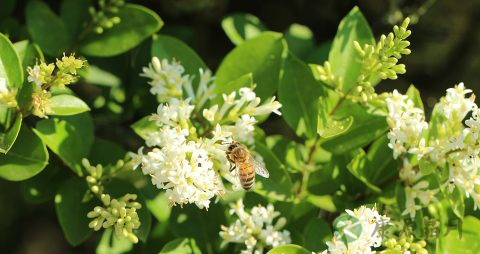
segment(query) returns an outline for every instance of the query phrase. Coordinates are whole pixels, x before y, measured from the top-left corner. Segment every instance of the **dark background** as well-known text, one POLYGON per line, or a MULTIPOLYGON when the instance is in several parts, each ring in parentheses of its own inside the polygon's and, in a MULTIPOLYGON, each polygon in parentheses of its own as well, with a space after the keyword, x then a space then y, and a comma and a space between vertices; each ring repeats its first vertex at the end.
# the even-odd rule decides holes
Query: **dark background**
MULTIPOLYGON (((410 84, 414 84, 421 92, 428 111, 444 93, 446 89, 461 81, 479 94, 480 90, 480 49, 480 1, 476 0, 426 0, 420 1, 386 0, 382 1, 376 0, 349 1, 345 0, 293 0, 289 1, 273 0, 254 1, 250 0, 145 0, 135 2, 146 6, 159 13, 165 24, 161 32, 179 37, 195 49, 211 69, 215 70, 224 56, 234 47, 222 30, 220 23, 224 16, 238 12, 250 13, 260 18, 269 29, 283 33, 293 22, 308 26, 314 34, 317 46, 332 39, 342 18, 354 5, 358 5, 372 27, 374 35, 378 38, 380 34, 389 32, 394 24, 400 23, 404 17, 412 15, 414 23, 410 28, 413 34, 410 38, 412 53, 401 60, 407 67, 407 73, 394 81, 382 81, 377 88, 379 92, 397 89, 404 93, 410 84)), ((0 253, 90 253, 95 249, 97 238, 93 237, 79 247, 73 248, 66 243, 56 217, 53 202, 33 205, 27 203, 22 196, 20 183, 8 182, 0 179, 0 253)), ((14 16, 20 24, 24 24, 24 9, 26 1, 17 0, 14 16)), ((51 7, 58 10, 59 0, 49 0, 51 7)), ((158 249, 146 251, 158 253, 158 249)))

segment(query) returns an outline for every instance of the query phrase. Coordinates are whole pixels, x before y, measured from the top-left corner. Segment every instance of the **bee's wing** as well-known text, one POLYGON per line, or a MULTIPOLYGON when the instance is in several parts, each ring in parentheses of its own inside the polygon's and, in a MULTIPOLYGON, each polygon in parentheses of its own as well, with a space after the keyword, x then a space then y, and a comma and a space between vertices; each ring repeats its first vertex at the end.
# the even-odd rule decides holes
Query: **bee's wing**
POLYGON ((269 173, 267 169, 266 169, 264 164, 256 159, 252 157, 249 158, 252 160, 254 169, 256 173, 257 174, 265 178, 267 178, 269 177, 269 173))

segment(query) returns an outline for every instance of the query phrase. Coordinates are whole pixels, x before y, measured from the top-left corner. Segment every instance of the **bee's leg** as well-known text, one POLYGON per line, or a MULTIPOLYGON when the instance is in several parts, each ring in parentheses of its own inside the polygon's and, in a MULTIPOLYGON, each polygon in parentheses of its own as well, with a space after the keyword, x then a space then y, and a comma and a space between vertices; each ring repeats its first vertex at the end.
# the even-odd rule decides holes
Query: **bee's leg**
POLYGON ((235 163, 231 163, 230 166, 230 172, 233 173, 233 172, 236 168, 236 167, 235 163))

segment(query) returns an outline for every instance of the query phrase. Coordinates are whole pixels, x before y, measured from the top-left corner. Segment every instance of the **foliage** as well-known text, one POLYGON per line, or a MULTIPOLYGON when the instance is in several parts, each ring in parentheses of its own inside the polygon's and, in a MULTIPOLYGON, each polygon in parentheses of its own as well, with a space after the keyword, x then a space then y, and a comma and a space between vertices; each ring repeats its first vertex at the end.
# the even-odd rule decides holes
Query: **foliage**
POLYGON ((356 6, 343 18, 331 43, 316 46, 310 28, 294 23, 283 33, 271 31, 261 20, 251 14, 237 13, 223 18, 221 26, 234 46, 215 71, 186 43, 161 29, 164 24, 158 14, 146 7, 117 0, 62 0, 58 9, 42 1, 32 0, 25 5, 25 34, 18 38, 6 33, 0 34, 0 178, 20 182, 24 199, 33 204, 53 202, 60 226, 67 242, 73 246, 95 244, 97 253, 347 253, 393 253, 462 252, 476 250, 475 240, 480 236, 475 230, 480 206, 479 138, 480 112, 471 90, 461 83, 447 90, 428 119, 419 91, 412 85, 405 94, 396 91, 379 93, 374 89, 386 79, 394 80, 406 72, 406 65, 398 62, 410 53, 410 17, 377 40, 360 9, 356 6), (362 230, 355 242, 340 234, 344 216, 357 221, 362 230), (413 235, 403 235, 396 222, 408 228, 408 220, 418 226, 413 235), (281 133, 273 136, 267 126, 278 123, 281 133), (455 232, 443 238, 452 228, 452 220, 457 222, 455 232), (438 228, 437 238, 431 237, 429 228, 438 228), (458 241, 463 220, 464 240, 458 241), (380 231, 383 224, 391 226, 387 232, 380 231))

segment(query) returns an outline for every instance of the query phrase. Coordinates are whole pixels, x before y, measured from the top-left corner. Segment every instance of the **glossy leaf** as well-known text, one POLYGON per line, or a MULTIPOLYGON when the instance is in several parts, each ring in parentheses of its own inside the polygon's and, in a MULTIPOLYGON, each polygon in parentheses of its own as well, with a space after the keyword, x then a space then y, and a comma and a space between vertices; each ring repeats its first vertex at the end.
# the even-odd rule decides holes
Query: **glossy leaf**
POLYGON ((289 175, 285 168, 275 155, 264 145, 256 141, 255 146, 255 151, 259 153, 263 158, 267 170, 269 170, 270 174, 269 178, 264 178, 257 175, 256 180, 254 191, 259 194, 269 199, 284 201, 288 201, 292 195, 292 183, 289 175))
POLYGON ((445 229, 441 233, 445 234, 447 230, 450 230, 446 236, 442 235, 438 238, 439 243, 437 247, 436 253, 468 254, 472 254, 477 253, 480 248, 480 242, 477 240, 480 239, 480 233, 477 231, 480 226, 480 220, 472 216, 468 216, 462 221, 455 219, 449 221, 449 225, 444 226, 445 229), (454 225, 461 225, 461 230, 457 227, 454 225), (461 238, 459 237, 461 232, 461 238))
POLYGON ((420 94, 419 90, 412 85, 409 87, 406 94, 410 100, 414 103, 414 106, 423 110, 424 108, 424 107, 420 94))
POLYGON ((309 251, 306 249, 298 245, 290 244, 286 244, 288 245, 284 245, 274 248, 267 252, 267 254, 311 254, 311 251, 309 251))
POLYGON ((79 175, 82 176, 81 165, 81 160, 88 157, 93 140, 93 121, 88 113, 77 114, 77 115, 61 117, 52 117, 42 120, 37 123, 35 131, 51 150, 61 158, 65 163, 67 165, 79 175))
POLYGON ((280 82, 279 89, 279 99, 282 105, 281 110, 284 118, 290 127, 297 132, 297 136, 303 134, 310 138, 317 136, 318 106, 318 98, 325 93, 323 87, 315 79, 309 67, 303 62, 291 54, 285 62, 283 76, 280 82), (302 134, 302 126, 306 130, 302 134))
POLYGON ((26 22, 28 31, 33 39, 48 56, 59 56, 69 48, 71 41, 68 35, 68 30, 63 22, 50 8, 45 2, 34 0, 28 2, 26 8, 26 22))
POLYGON ((220 243, 218 235, 221 225, 226 225, 225 210, 226 208, 219 203, 211 203, 207 212, 205 209, 200 209, 194 204, 184 205, 183 208, 176 206, 172 208, 172 214, 170 217, 170 229, 175 237, 186 237, 195 239, 202 252, 218 253, 220 243), (213 239, 218 239, 218 241, 212 240, 213 239))
POLYGON ((255 91, 260 98, 265 99, 274 94, 278 86, 280 71, 285 54, 286 46, 281 34, 270 32, 265 32, 260 35, 239 45, 226 56, 218 68, 216 75, 216 86, 224 86, 233 80, 237 79, 245 74, 252 73, 254 82, 257 84, 255 91))
POLYGON ((8 38, 4 35, 0 33, 0 78, 6 79, 7 88, 15 88, 20 89, 23 83, 23 71, 21 63, 13 45, 8 38))
POLYGON ((162 249, 159 254, 174 254, 178 253, 191 254, 201 254, 201 252, 195 240, 190 238, 178 238, 176 239, 171 241, 166 244, 162 249))
POLYGON ((354 47, 354 41, 357 41, 361 45, 368 44, 373 45, 375 42, 374 38, 368 23, 358 7, 354 7, 342 20, 339 26, 332 45, 329 55, 329 61, 332 68, 333 74, 343 79, 343 86, 341 89, 345 92, 352 88, 356 83, 361 70, 360 56, 354 47))
POLYGON ((109 29, 107 29, 101 34, 96 34, 92 32, 82 43, 80 49, 81 52, 87 55, 101 57, 108 57, 117 55, 125 52, 131 49, 156 32, 163 26, 163 22, 157 14, 151 10, 142 6, 133 4, 127 4, 121 8, 117 14, 121 21, 120 23, 109 29))
POLYGON ((314 39, 313 32, 306 26, 294 23, 288 29, 285 33, 285 38, 287 42, 289 51, 299 58, 304 59, 310 52, 313 48, 315 42, 314 39))
POLYGON ((150 121, 150 116, 146 116, 144 117, 133 124, 131 126, 135 133, 144 139, 147 139, 149 133, 154 132, 152 131, 157 131, 159 127, 155 124, 155 121, 150 121))
POLYGON ((86 203, 82 201, 84 195, 87 190, 87 185, 83 178, 73 177, 64 183, 60 188, 55 197, 55 206, 58 219, 66 239, 71 245, 76 246, 83 242, 89 237, 93 230, 88 227, 90 220, 86 215, 94 208, 95 204, 93 199, 86 203))
POLYGON ((327 249, 326 241, 330 241, 332 238, 332 234, 330 231, 329 225, 323 219, 319 218, 311 218, 304 230, 303 235, 305 238, 305 242, 303 246, 307 249, 311 251, 316 251, 318 252, 327 249))
POLYGON ((155 35, 151 47, 151 55, 158 57, 160 60, 164 59, 168 59, 171 63, 173 60, 179 61, 185 69, 185 74, 189 74, 191 78, 194 77, 193 84, 192 84, 195 89, 198 85, 200 72, 199 73, 199 69, 207 70, 208 68, 201 58, 199 57, 197 53, 186 44, 182 41, 174 37, 163 35, 155 35))
POLYGON ((108 140, 99 138, 96 138, 93 144, 88 158, 92 166, 93 165, 101 164, 104 165, 114 165, 119 160, 124 159, 126 153, 127 153, 125 149, 118 144, 108 140))
POLYGON ((221 24, 224 31, 233 44, 238 45, 242 43, 246 40, 248 40, 258 36, 263 32, 267 30, 266 26, 255 16, 251 14, 239 13, 237 14, 233 14, 228 16, 223 19, 221 24))
POLYGON ((24 199, 28 202, 34 204, 41 203, 52 200, 67 176, 66 171, 62 171, 61 166, 49 164, 43 171, 31 178, 21 182, 21 188, 24 199))
POLYGON ((43 170, 48 163, 48 153, 44 143, 40 139, 37 135, 31 131, 28 127, 22 126, 16 142, 15 143, 7 154, 0 154, 0 177, 12 181, 19 181, 31 178, 43 170))
POLYGON ((6 154, 11 148, 15 142, 20 131, 20 130, 22 123, 22 118, 23 120, 22 114, 18 113, 16 116, 12 126, 3 132, 0 132, 0 153, 2 153, 6 154))
POLYGON ((52 111, 51 115, 62 115, 64 116, 69 115, 73 115, 85 112, 90 110, 90 109, 87 104, 77 97, 76 96, 68 95, 62 94, 64 95, 59 95, 51 97, 52 107, 52 111))
POLYGON ((91 17, 89 14, 88 9, 92 4, 92 0, 63 0, 60 7, 60 17, 63 22, 65 26, 71 41, 76 40, 78 36, 82 33, 85 23, 88 22, 91 17))
POLYGON ((133 244, 127 239, 123 237, 116 237, 113 228, 108 228, 110 229, 105 229, 100 240, 96 249, 96 254, 121 254, 126 253, 132 250, 133 248, 133 244))

